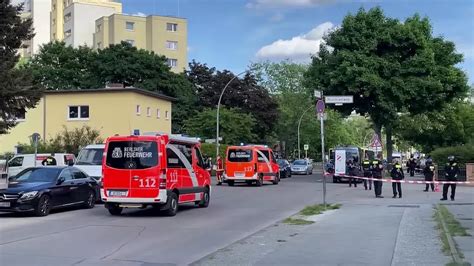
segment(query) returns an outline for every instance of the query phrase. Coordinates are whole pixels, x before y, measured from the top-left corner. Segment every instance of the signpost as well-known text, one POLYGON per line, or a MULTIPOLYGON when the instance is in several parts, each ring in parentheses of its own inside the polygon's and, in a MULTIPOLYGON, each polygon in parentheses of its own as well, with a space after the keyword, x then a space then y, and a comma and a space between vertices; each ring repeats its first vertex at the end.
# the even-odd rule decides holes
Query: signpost
POLYGON ((378 148, 381 148, 382 150, 382 144, 378 135, 379 134, 374 133, 374 135, 373 135, 369 146, 373 148, 375 148, 375 155, 377 159, 378 157, 378 148))
POLYGON ((308 148, 309 150, 309 145, 308 144, 304 144, 305 156, 305 158, 308 158, 307 154, 308 148))
POLYGON ((40 134, 38 133, 33 133, 31 136, 32 140, 34 144, 35 149, 34 158, 34 165, 36 168, 37 152, 38 142, 40 138, 40 134))
POLYGON ((315 98, 320 99, 322 99, 322 92, 318 90, 314 90, 314 94, 315 98))
POLYGON ((325 161, 324 134, 324 122, 325 106, 325 102, 322 100, 318 100, 316 104, 316 111, 320 119, 321 131, 321 149, 322 155, 321 153, 322 158, 323 178, 323 200, 324 208, 326 208, 326 184, 325 165, 325 161))

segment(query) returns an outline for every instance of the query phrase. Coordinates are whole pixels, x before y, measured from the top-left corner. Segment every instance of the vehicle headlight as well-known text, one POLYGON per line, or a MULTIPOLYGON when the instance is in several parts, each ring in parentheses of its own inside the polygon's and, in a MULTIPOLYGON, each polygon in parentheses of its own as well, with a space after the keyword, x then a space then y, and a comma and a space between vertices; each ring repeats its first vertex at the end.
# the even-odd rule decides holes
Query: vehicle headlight
POLYGON ((23 200, 29 200, 34 198, 38 193, 38 191, 30 191, 32 192, 27 192, 23 194, 22 195, 20 199, 23 200))

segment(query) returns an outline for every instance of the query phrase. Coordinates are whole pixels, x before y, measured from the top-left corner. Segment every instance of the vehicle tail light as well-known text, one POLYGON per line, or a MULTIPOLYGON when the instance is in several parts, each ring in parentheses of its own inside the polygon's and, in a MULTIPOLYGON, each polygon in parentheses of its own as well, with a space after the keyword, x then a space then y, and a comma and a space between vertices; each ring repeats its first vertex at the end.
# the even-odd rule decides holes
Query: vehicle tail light
POLYGON ((163 169, 160 175, 159 180, 159 188, 162 189, 166 189, 166 169, 163 169))

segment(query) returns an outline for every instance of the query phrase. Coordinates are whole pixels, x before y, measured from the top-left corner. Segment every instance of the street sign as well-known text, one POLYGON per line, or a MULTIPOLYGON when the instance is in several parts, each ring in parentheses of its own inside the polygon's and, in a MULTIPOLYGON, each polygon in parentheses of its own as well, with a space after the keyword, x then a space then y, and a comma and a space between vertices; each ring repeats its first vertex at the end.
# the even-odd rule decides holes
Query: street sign
POLYGON ((371 141, 369 146, 375 148, 381 148, 382 146, 382 144, 378 136, 378 134, 374 134, 372 137, 371 141))
MULTIPOLYGON (((205 139, 205 143, 215 143, 216 141, 216 139, 205 139)), ((219 137, 219 141, 222 141, 222 137, 219 137)))
POLYGON ((308 144, 304 144, 304 149, 305 151, 309 150, 309 145, 308 144))
POLYGON ((317 99, 321 99, 322 97, 322 92, 318 90, 314 90, 314 95, 317 99))
POLYGON ((349 96, 325 96, 325 102, 329 104, 348 104, 353 103, 353 96, 351 95, 349 96))
POLYGON ((324 113, 325 109, 325 102, 322 100, 318 100, 316 104, 316 110, 318 114, 324 113))

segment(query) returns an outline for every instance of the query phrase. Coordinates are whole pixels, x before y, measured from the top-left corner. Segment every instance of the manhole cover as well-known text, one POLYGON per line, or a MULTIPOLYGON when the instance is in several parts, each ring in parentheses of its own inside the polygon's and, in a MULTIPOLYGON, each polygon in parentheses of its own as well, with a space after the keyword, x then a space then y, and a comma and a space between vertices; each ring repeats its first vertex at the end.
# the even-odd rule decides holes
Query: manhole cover
POLYGON ((417 205, 390 205, 387 207, 402 208, 418 208, 421 206, 417 205))

